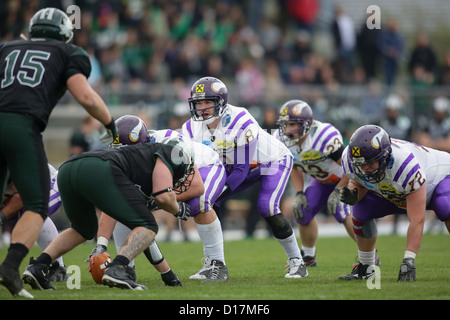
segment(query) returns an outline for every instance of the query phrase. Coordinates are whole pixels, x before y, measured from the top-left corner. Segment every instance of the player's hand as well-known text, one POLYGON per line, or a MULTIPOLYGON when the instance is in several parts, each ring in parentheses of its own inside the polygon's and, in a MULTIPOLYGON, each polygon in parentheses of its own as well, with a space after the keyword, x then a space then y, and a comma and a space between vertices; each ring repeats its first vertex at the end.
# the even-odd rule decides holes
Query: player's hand
POLYGON ((190 217, 191 210, 189 205, 183 202, 178 201, 179 206, 179 210, 178 213, 174 214, 177 218, 182 220, 187 221, 187 218, 190 217))
POLYGON ((99 244, 97 244, 94 248, 86 261, 89 262, 91 257, 98 254, 102 254, 102 253, 107 251, 107 247, 103 245, 99 244))
POLYGON ((358 189, 354 188, 355 189, 350 189, 345 186, 341 188, 339 188, 340 192, 340 201, 341 201, 349 205, 353 205, 357 203, 358 201, 358 189))
POLYGON ((339 208, 342 212, 342 207, 340 197, 340 193, 339 189, 334 189, 332 193, 329 196, 327 202, 327 211, 329 215, 333 215, 336 214, 336 209, 338 205, 339 207, 339 208))
POLYGON ((112 119, 110 123, 107 125, 105 125, 105 127, 106 131, 99 137, 99 140, 103 143, 108 145, 112 143, 113 143, 116 139, 118 144, 118 131, 114 121, 114 119, 112 119))
POLYGON ((416 273, 415 260, 412 258, 404 258, 400 267, 398 278, 399 283, 400 282, 405 282, 416 281, 416 273))
POLYGON ((309 210, 309 207, 308 202, 306 196, 303 191, 298 191, 294 200, 293 206, 293 210, 294 216, 298 219, 304 218, 303 217, 303 208, 307 210, 309 210))

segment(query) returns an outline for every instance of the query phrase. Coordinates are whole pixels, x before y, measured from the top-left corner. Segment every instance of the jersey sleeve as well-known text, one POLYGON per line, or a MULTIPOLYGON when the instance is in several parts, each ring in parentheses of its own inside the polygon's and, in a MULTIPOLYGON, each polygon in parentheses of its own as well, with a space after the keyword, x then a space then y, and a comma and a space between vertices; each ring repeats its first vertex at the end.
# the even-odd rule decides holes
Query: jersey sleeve
POLYGON ((91 65, 88 53, 83 49, 79 47, 75 46, 70 46, 68 52, 68 56, 69 61, 66 70, 64 74, 65 82, 72 76, 76 74, 80 73, 84 75, 88 78, 91 72, 91 65))
POLYGON ((326 125, 316 134, 315 139, 313 143, 313 149, 319 151, 328 157, 338 151, 343 145, 343 141, 342 136, 336 128, 330 124, 326 125))

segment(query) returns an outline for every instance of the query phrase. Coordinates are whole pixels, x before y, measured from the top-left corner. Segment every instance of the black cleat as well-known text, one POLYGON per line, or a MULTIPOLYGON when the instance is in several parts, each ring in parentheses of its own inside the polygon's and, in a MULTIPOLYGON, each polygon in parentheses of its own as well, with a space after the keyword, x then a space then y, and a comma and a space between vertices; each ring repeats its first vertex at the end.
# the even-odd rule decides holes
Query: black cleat
POLYGON ((102 279, 102 283, 110 287, 116 287, 124 289, 137 290, 147 290, 147 287, 144 286, 137 283, 133 280, 135 275, 133 268, 127 266, 119 265, 113 265, 106 269, 102 279))
POLYGON ((57 290, 51 284, 48 274, 49 272, 49 267, 44 264, 37 264, 33 258, 30 258, 30 262, 26 269, 22 275, 22 280, 26 283, 30 285, 33 289, 40 290, 57 290))
POLYGON ((11 268, 5 267, 4 265, 0 265, 0 284, 6 287, 13 296, 16 296, 28 298, 35 298, 23 288, 23 284, 20 278, 19 270, 14 270, 11 268))

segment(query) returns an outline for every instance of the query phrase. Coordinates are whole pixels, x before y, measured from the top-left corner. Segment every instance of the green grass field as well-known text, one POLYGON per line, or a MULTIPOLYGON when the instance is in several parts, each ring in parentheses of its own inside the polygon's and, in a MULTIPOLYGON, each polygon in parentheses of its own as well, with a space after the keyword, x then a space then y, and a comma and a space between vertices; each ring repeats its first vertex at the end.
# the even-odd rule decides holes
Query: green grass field
MULTIPOLYGON (((85 260, 93 248, 92 244, 87 243, 76 248, 64 257, 65 266, 78 265, 81 271, 80 289, 68 289, 66 283, 55 283, 56 291, 36 291, 25 285, 37 300, 233 300, 237 301, 250 300, 362 300, 450 300, 450 237, 447 233, 437 235, 424 235, 422 246, 416 259, 417 281, 412 283, 397 283, 397 277, 407 238, 400 236, 380 236, 377 243, 378 253, 381 259, 381 276, 378 289, 369 289, 365 281, 344 281, 336 279, 340 275, 349 273, 357 255, 356 246, 349 238, 342 237, 330 238, 319 238, 317 245, 319 267, 309 269, 309 277, 302 279, 284 279, 286 258, 282 249, 275 239, 238 240, 225 242, 225 251, 229 273, 229 281, 225 283, 203 283, 187 278, 201 267, 202 249, 200 242, 160 243, 160 247, 172 268, 182 281, 183 287, 165 287, 158 273, 147 261, 143 255, 138 257, 136 261, 139 282, 149 287, 147 291, 133 291, 117 289, 95 284, 90 275, 85 260)), ((25 269, 30 256, 38 257, 40 250, 36 245, 21 266, 21 273, 25 269)), ((5 288, 0 286, 0 300, 14 299, 5 288)), ((0 256, 3 261, 7 249, 1 247, 0 256)), ((108 251, 114 256, 116 250, 111 246, 108 251)))

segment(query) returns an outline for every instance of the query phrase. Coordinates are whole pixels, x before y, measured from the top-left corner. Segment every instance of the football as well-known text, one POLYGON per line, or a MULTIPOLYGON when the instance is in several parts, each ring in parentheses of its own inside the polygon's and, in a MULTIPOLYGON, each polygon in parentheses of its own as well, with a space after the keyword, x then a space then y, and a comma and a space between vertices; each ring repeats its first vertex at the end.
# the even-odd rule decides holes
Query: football
POLYGON ((90 272, 93 279, 97 284, 102 284, 102 278, 106 268, 109 263, 111 263, 111 257, 107 252, 103 252, 103 253, 91 256, 89 260, 89 272, 90 272))

